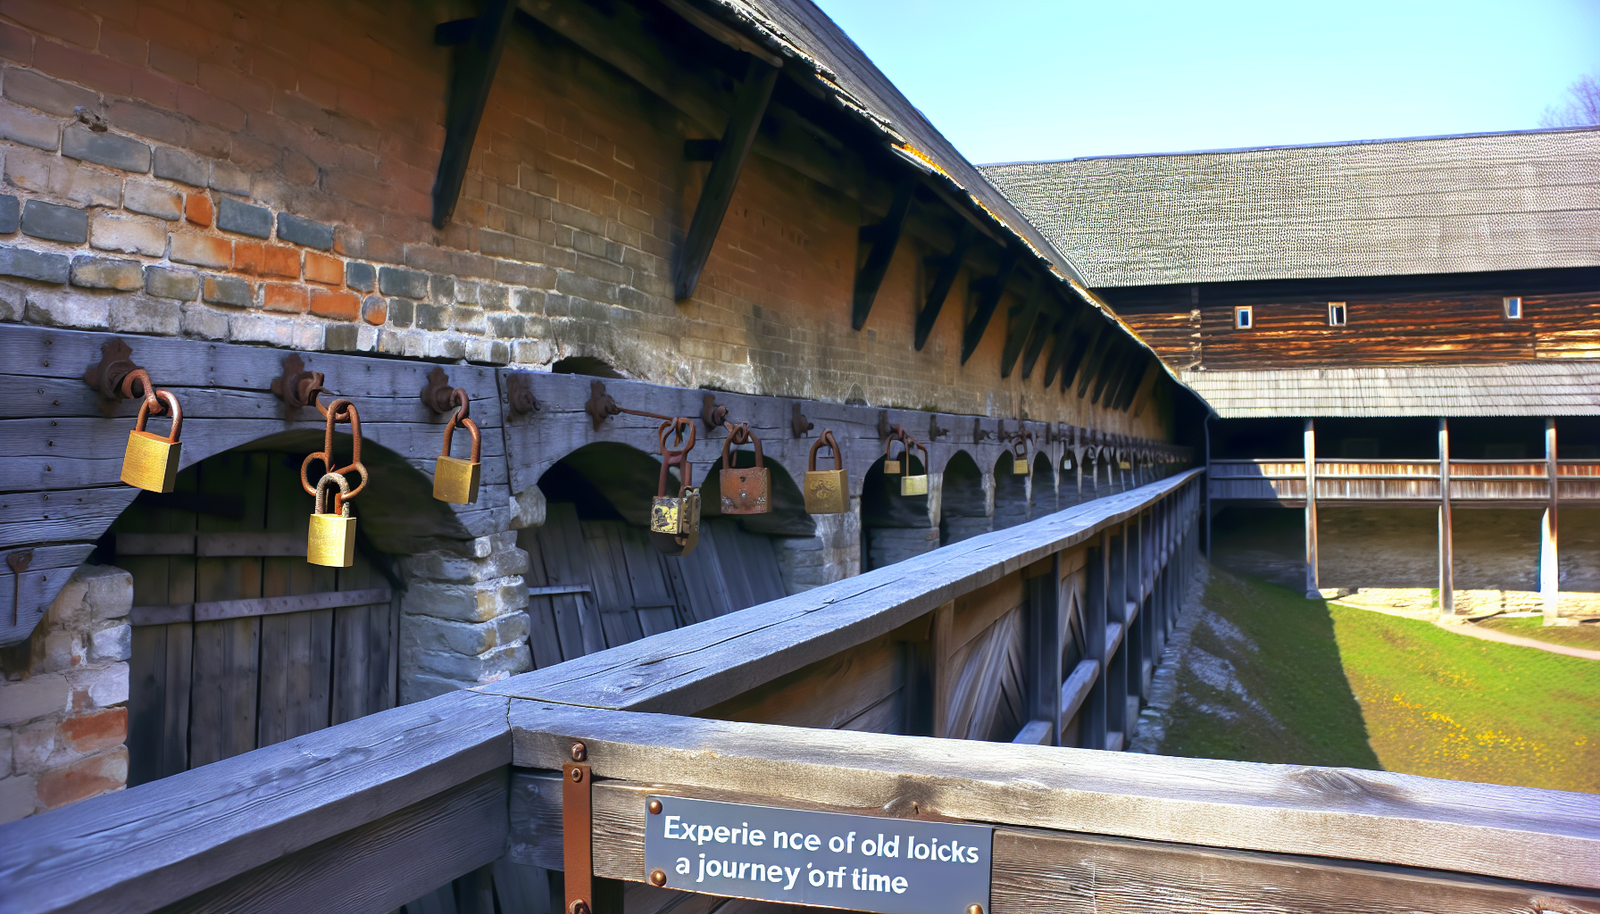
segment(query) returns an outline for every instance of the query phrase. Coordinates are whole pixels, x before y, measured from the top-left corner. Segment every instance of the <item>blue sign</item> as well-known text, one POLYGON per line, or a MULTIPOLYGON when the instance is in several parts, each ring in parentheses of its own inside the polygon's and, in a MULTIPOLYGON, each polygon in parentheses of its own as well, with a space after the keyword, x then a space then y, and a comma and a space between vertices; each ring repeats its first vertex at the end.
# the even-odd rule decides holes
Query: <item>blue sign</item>
POLYGON ((966 914, 973 903, 990 910, 992 827, 776 808, 665 796, 647 798, 645 845, 646 878, 653 883, 680 891, 889 914, 966 914), (660 812, 649 813, 649 802, 660 802, 660 812))

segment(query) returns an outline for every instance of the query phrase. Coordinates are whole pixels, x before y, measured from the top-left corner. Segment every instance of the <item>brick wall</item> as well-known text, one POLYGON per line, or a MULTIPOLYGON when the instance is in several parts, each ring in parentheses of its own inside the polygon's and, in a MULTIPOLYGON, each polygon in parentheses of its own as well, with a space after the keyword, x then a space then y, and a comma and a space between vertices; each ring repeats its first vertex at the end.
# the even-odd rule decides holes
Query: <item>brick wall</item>
POLYGON ((1005 306, 968 365, 959 365, 960 284, 923 353, 911 346, 912 323, 926 285, 919 244, 902 243, 864 332, 848 329, 858 225, 871 219, 852 200, 765 159, 751 158, 693 301, 672 301, 671 261, 708 166, 681 161, 683 139, 699 135, 668 105, 559 38, 515 27, 488 106, 453 223, 440 232, 429 225, 430 191, 441 145, 449 51, 432 45, 432 26, 466 12, 458 4, 157 2, 22 2, 0 3, 0 145, 5 185, 0 204, 0 319, 61 326, 543 367, 565 356, 599 357, 627 375, 661 383, 970 413, 1029 416, 1160 438, 1167 417, 1106 412, 998 372, 1005 306))
POLYGON ((124 743, 128 728, 129 660, 133 632, 128 617, 134 593, 129 573, 109 566, 80 567, 57 596, 29 642, 5 650, 4 678, 0 680, 0 822, 10 821, 125 786, 129 759, 124 743))

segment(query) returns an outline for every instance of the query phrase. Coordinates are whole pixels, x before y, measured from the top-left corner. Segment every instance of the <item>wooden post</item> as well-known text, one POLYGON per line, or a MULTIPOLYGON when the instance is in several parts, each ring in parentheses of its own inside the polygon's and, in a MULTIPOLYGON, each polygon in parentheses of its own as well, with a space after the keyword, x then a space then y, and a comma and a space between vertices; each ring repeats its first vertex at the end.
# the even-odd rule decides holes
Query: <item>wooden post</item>
POLYGON ((1439 603, 1441 615, 1454 615, 1453 577, 1453 530, 1451 514, 1450 459, 1448 419, 1440 418, 1438 428, 1440 467, 1440 505, 1438 517, 1439 565, 1439 603))
POLYGON ((1558 517, 1559 473, 1556 424, 1554 418, 1547 418, 1545 423, 1546 470, 1548 482, 1548 503, 1541 523, 1540 587, 1543 600, 1543 624, 1548 626, 1557 624, 1559 611, 1559 590, 1558 517))
POLYGON ((1107 623, 1107 596, 1110 573, 1111 535, 1109 529, 1102 529, 1096 543, 1087 552, 1087 597, 1083 609, 1083 633, 1087 658, 1097 663, 1096 679, 1082 708, 1078 733, 1081 746, 1085 748, 1104 749, 1107 736, 1107 694, 1108 690, 1107 659, 1104 648, 1107 623))
POLYGON ((1115 751, 1124 748, 1129 738, 1127 716, 1129 636, 1126 616, 1128 565, 1128 529, 1124 523, 1113 529, 1110 551, 1110 569, 1106 605, 1107 630, 1104 668, 1107 672, 1106 707, 1107 731, 1105 744, 1096 747, 1115 751))
POLYGON ((1317 510, 1316 503, 1316 458, 1314 420, 1307 417, 1304 421, 1304 452, 1306 493, 1305 498, 1305 528, 1306 598, 1311 599, 1320 599, 1317 510))
POLYGON ((1059 553, 1050 559, 1046 572, 1027 579, 1027 640, 1026 663, 1027 714, 1029 721, 1049 721, 1051 733, 1045 744, 1060 745, 1059 722, 1063 674, 1062 661, 1063 654, 1060 593, 1061 589, 1060 558, 1059 553))
POLYGON ((1203 544, 1205 557, 1209 560, 1212 554, 1211 475, 1211 447, 1209 427, 1211 417, 1208 413, 1203 422, 1204 444, 1205 478, 1203 495, 1204 527, 1204 537, 1203 544))

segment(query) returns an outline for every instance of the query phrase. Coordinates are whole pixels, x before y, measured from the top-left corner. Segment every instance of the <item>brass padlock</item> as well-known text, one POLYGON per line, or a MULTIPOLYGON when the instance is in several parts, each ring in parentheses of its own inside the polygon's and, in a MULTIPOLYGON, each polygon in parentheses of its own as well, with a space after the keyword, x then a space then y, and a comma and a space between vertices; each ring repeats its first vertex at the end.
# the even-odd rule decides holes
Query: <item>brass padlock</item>
POLYGON ((650 539, 657 550, 669 556, 684 556, 692 552, 698 542, 701 503, 699 487, 692 485, 692 467, 686 456, 694 445, 696 433, 694 424, 690 419, 678 418, 663 423, 658 432, 662 456, 657 495, 652 502, 650 521, 650 539), (666 495, 669 470, 674 467, 679 468, 680 482, 678 496, 666 495), (687 431, 687 443, 678 451, 667 447, 666 438, 669 429, 676 432, 678 442, 683 442, 687 431))
POLYGON ((181 450, 179 439, 182 422, 181 408, 175 396, 166 390, 157 390, 154 395, 164 401, 172 419, 169 437, 162 437, 145 430, 152 398, 142 400, 134 430, 130 432, 120 477, 122 482, 151 492, 168 493, 174 491, 181 450))
POLYGON ((476 502, 479 492, 481 472, 481 434, 473 419, 464 416, 464 408, 453 413, 445 429, 441 455, 436 462, 433 493, 435 499, 454 504, 471 504, 476 502), (451 456, 450 451, 454 432, 458 424, 465 427, 471 435, 470 459, 465 460, 451 456))
POLYGON ((1013 475, 1023 476, 1029 474, 1031 465, 1027 452, 1027 439, 1020 431, 1012 446, 1013 458, 1013 475))
POLYGON ((883 474, 888 475, 898 475, 906 471, 902 469, 902 463, 908 463, 909 459, 905 444, 902 440, 902 452, 900 458, 892 458, 892 446, 899 438, 892 435, 885 443, 885 449, 883 465, 883 474))
POLYGON ((310 519, 308 531, 307 561, 312 564, 331 567, 346 568, 353 565, 357 519, 351 516, 347 498, 350 491, 348 482, 342 474, 330 472, 324 475, 317 483, 315 509, 310 519), (337 486, 339 492, 333 495, 332 511, 325 511, 329 486, 337 486))
POLYGON ((734 515, 763 514, 770 512, 770 470, 765 467, 761 442, 748 428, 747 423, 741 423, 732 430, 725 441, 722 454, 722 468, 719 475, 719 488, 722 513, 734 515), (735 467, 737 451, 730 451, 731 446, 746 443, 754 444, 755 467, 741 468, 735 467))
POLYGON ((906 474, 901 477, 900 494, 907 497, 926 496, 929 490, 929 478, 927 474, 928 464, 928 453, 926 448, 922 446, 913 439, 909 439, 903 443, 905 449, 904 454, 906 461, 906 474), (910 451, 913 446, 922 452, 923 472, 919 475, 912 475, 910 451))
POLYGON ((825 430, 810 450, 807 470, 804 476, 804 503, 807 514, 828 514, 849 513, 848 483, 840 449, 831 430, 825 430), (818 449, 824 446, 829 447, 836 467, 831 470, 817 470, 818 449))

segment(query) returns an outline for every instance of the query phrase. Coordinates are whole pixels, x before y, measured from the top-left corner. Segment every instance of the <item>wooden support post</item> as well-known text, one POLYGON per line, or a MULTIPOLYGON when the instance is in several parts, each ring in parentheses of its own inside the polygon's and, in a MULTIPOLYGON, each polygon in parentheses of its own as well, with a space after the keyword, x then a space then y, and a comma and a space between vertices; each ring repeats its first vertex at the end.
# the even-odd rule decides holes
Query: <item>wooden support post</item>
POLYGON ((899 244, 906 218, 918 183, 908 174, 897 184, 888 213, 881 222, 861 228, 859 242, 869 249, 855 276, 852 311, 852 329, 860 331, 867 320, 879 289, 899 244))
POLYGON ((517 6, 512 0, 485 0, 480 13, 475 19, 443 23, 436 30, 435 41, 441 44, 456 44, 447 101, 444 141, 432 193, 432 225, 442 229, 450 218, 458 200, 471 152, 491 87, 503 50, 508 27, 517 6))
POLYGON ((1025 344, 1033 333, 1043 304, 1045 294, 1042 277, 1036 277, 1022 299, 1007 315, 1006 334, 1002 352, 1000 369, 1002 378, 1009 377, 1025 344))
POLYGON ((1211 492, 1212 486, 1210 421, 1212 417, 1209 413, 1203 421, 1205 475, 1203 477, 1204 488, 1201 504, 1204 515, 1204 534, 1203 545, 1205 558, 1210 561, 1212 555, 1212 515, 1211 492))
POLYGON ((1546 471, 1548 482, 1548 502, 1541 522, 1540 588, 1543 601, 1543 624, 1548 626, 1557 624, 1559 616, 1559 588, 1558 512, 1559 470, 1556 423, 1554 418, 1546 418, 1545 424, 1546 471))
POLYGON ((747 75, 739 90, 735 108, 730 117, 694 213, 677 262, 674 276, 675 298, 680 301, 692 297, 737 185, 737 181, 775 85, 780 69, 752 56, 749 62, 747 75))
POLYGON ((1111 536, 1109 529, 1102 529, 1096 543, 1089 548, 1087 558, 1088 583, 1086 600, 1083 607, 1083 631, 1086 658, 1096 663, 1099 673, 1082 708, 1079 727, 1080 745, 1085 748, 1104 749, 1108 732, 1107 709, 1108 676, 1105 646, 1107 623, 1107 601, 1110 579, 1111 536))
POLYGON ((1448 420, 1441 417, 1438 426, 1438 435, 1440 466, 1439 484, 1440 488, 1440 504, 1438 516, 1439 570, 1439 605, 1441 614, 1447 616, 1454 615, 1453 574, 1453 528, 1451 514, 1450 454, 1448 420))
POLYGON ((1043 573, 1027 579, 1027 622, 1026 663, 1027 719, 1049 722, 1051 731, 1043 744, 1060 745, 1058 728, 1063 672, 1062 626, 1060 618, 1060 558, 1058 554, 1049 560, 1043 573))
POLYGON ((1119 750, 1125 747, 1130 737, 1129 728, 1132 722, 1127 720, 1128 672, 1129 643, 1126 608, 1127 603, 1128 543, 1127 529, 1125 524, 1114 529, 1110 550, 1110 576, 1107 589, 1106 682, 1106 714, 1108 731, 1104 745, 1095 748, 1119 750))
POLYGON ((1016 246, 1010 246, 1003 255, 998 273, 984 281, 984 287, 974 314, 964 332, 960 363, 965 364, 976 349, 994 313, 1010 279, 1021 259, 1022 249, 1016 246))
POLYGON ((949 254, 939 260, 938 270, 924 306, 917 318, 915 326, 914 345, 917 352, 922 350, 960 271, 969 248, 977 236, 977 229, 973 224, 964 220, 954 246, 949 254))
POLYGON ((1304 419, 1304 450, 1306 495, 1305 500, 1305 529, 1306 597, 1312 599, 1320 599, 1317 508, 1316 503, 1316 459, 1314 419, 1304 419))

